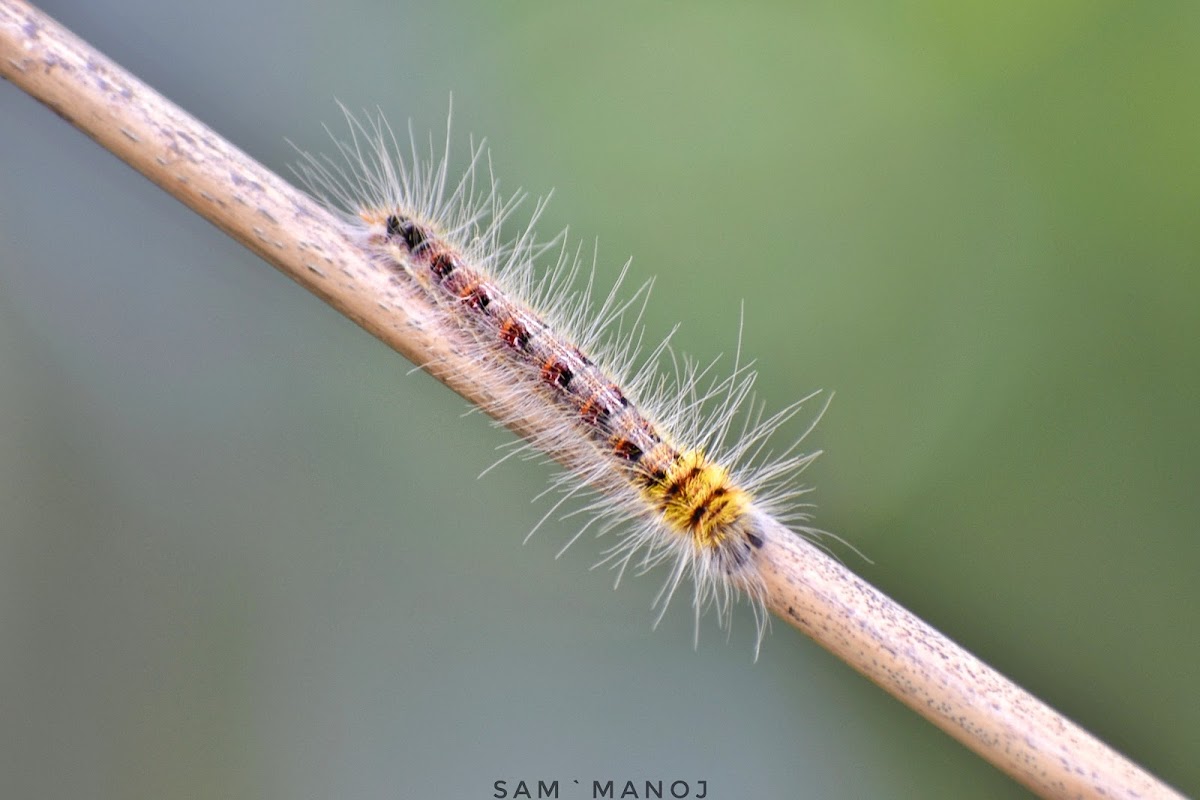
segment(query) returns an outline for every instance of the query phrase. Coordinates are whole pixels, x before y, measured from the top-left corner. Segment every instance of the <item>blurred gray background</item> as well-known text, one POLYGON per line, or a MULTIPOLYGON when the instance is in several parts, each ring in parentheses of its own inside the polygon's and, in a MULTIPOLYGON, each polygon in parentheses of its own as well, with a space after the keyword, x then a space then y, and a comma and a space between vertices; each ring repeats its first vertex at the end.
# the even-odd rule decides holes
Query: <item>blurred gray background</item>
MULTIPOLYGON (((757 4, 280 2, 87 2, 45 2, 47 11, 267 165, 282 172, 297 159, 284 137, 311 151, 331 150, 320 124, 341 122, 334 98, 440 134, 453 91, 456 133, 488 135, 504 186, 557 194, 540 229, 598 241, 603 281, 632 253, 634 276, 659 278, 647 317, 652 336, 682 322, 677 344, 702 358, 732 352, 743 298, 746 353, 759 360, 762 395, 773 410, 818 387, 838 392, 809 446, 828 451, 809 472, 818 520, 874 559, 839 550, 849 565, 1005 673, 1184 791, 1200 792, 1198 692, 1200 402, 1200 7, 1193 2, 757 4)), ((662 575, 629 580, 614 594, 608 572, 589 570, 604 544, 587 539, 555 562, 572 524, 547 525, 523 548, 547 471, 515 462, 476 481, 508 439, 449 392, 196 217, 7 83, 0 87, 0 790, 4 797, 197 797, 491 798, 494 780, 560 780, 565 798, 585 796, 570 780, 708 780, 709 797, 1024 797, 1025 792, 782 623, 755 664, 747 609, 740 609, 729 645, 710 618, 696 653, 685 602, 652 633, 650 604, 662 575)))

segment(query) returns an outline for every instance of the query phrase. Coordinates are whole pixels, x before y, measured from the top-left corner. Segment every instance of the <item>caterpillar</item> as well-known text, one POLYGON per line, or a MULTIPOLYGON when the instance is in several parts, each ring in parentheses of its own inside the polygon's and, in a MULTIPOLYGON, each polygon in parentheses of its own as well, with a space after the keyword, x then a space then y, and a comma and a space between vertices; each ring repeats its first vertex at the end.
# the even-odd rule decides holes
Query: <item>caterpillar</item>
POLYGON ((310 191, 338 216, 375 268, 385 273, 423 325, 449 344, 462 376, 487 388, 489 415, 522 431, 528 442, 508 454, 544 452, 566 468, 550 485, 561 495, 542 522, 573 497, 587 497, 576 512, 587 519, 563 550, 587 530, 618 534, 600 561, 616 570, 616 584, 631 565, 639 574, 668 563, 668 575, 654 602, 659 620, 683 580, 692 582, 696 640, 704 611, 712 606, 721 624, 728 628, 735 599, 748 598, 757 626, 756 653, 768 625, 764 586, 755 557, 769 535, 779 535, 781 518, 805 535, 824 535, 806 526, 809 506, 795 502, 807 490, 796 483, 797 476, 818 454, 798 451, 810 428, 779 455, 768 452, 768 441, 816 392, 768 417, 751 395, 757 372, 740 362, 740 336, 731 374, 713 378, 716 361, 704 365, 672 351, 669 336, 644 354, 642 317, 652 281, 620 299, 629 262, 603 300, 596 301, 595 268, 567 245, 566 232, 541 242, 533 230, 548 200, 539 200, 522 231, 506 240, 505 224, 527 197, 521 192, 502 195, 483 142, 470 144, 470 161, 458 180, 450 180, 451 144, 448 124, 443 152, 421 153, 410 125, 407 153, 381 114, 362 121, 344 110, 351 137, 335 141, 339 158, 303 154, 296 171, 310 191), (536 263, 557 250, 549 269, 539 270, 536 263))

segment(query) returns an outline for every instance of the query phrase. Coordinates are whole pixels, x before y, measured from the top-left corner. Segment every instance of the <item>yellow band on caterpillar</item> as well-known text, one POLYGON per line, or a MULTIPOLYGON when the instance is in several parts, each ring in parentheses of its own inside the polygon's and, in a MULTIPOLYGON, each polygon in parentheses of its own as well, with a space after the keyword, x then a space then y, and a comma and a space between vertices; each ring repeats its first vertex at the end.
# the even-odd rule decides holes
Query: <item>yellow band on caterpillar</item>
POLYGON ((727 468, 707 460, 701 450, 689 450, 681 453, 661 480, 644 489, 647 498, 659 508, 667 525, 677 531, 691 536, 697 546, 703 548, 716 548, 724 540, 730 525, 744 514, 750 502, 749 494, 732 483, 727 468))

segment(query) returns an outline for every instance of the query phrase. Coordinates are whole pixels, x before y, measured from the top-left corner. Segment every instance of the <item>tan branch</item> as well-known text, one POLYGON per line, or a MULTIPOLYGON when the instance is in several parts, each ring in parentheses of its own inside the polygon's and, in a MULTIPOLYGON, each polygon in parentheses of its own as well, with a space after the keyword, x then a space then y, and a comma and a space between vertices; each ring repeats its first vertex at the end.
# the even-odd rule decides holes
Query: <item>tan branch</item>
MULTIPOLYGON (((395 299, 393 290, 321 206, 273 174, 35 8, 17 0, 0 0, 0 73, 209 221, 415 363, 424 365, 463 396, 487 408, 488 390, 461 377, 476 371, 454 368, 455 353, 425 331, 395 299)), ((772 610, 972 750, 1026 786, 1045 797, 1176 798, 1178 794, 972 656, 823 553, 781 526, 759 555, 772 610)), ((533 421, 511 422, 518 432, 532 430, 533 421)))

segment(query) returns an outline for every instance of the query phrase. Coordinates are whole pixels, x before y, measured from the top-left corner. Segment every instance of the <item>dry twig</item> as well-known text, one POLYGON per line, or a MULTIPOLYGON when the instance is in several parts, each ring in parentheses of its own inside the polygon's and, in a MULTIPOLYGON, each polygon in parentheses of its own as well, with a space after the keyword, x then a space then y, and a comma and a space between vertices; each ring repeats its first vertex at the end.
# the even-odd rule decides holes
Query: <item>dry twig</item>
MULTIPOLYGON (((260 165, 36 9, 18 0, 0 0, 0 73, 211 222, 415 363, 432 365, 431 371, 465 397, 486 407, 487 389, 464 381, 470 371, 453 368, 455 354, 409 321, 396 303, 387 302, 392 289, 320 205, 260 165)), ((1021 783, 1045 797, 1178 798, 1177 793, 1020 688, 1016 686, 817 549, 781 526, 759 555, 772 610, 939 727, 1021 783)), ((529 429, 520 419, 512 427, 529 429)))

